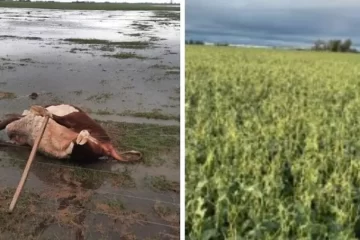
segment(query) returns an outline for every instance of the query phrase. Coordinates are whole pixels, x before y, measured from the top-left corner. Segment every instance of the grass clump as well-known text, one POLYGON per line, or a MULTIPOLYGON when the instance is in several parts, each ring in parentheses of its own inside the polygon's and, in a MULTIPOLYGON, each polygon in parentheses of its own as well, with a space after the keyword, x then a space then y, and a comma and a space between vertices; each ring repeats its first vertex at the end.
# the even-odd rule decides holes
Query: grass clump
POLYGON ((115 48, 114 48, 109 45, 104 45, 106 46, 102 46, 98 49, 101 51, 106 51, 111 52, 115 51, 115 48))
POLYGON ((125 210, 125 206, 124 206, 123 202, 117 199, 113 199, 115 200, 109 200, 104 203, 100 204, 97 204, 97 208, 101 210, 108 210, 110 211, 105 211, 106 212, 110 213, 108 214, 113 214, 121 212, 125 210))
POLYGON ((114 112, 108 109, 100 109, 95 112, 93 113, 100 115, 113 115, 114 113, 114 112))
POLYGON ((98 103, 104 103, 110 99, 113 95, 112 93, 98 93, 100 94, 95 94, 88 97, 86 100, 90 101, 94 101, 98 103))
POLYGON ((167 179, 166 178, 166 177, 162 175, 160 176, 151 176, 145 177, 145 180, 147 184, 148 185, 153 189, 159 191, 170 191, 179 192, 180 188, 180 184, 176 182, 172 182, 167 179))
POLYGON ((83 94, 83 90, 77 90, 70 92, 74 94, 78 96, 79 96, 83 94))
POLYGON ((0 91, 0 100, 9 99, 13 99, 17 97, 15 93, 9 92, 4 92, 0 91))
POLYGON ((23 58, 18 61, 22 62, 31 63, 35 63, 35 61, 33 59, 29 58, 23 58))
POLYGON ((130 33, 132 34, 127 34, 128 36, 135 37, 140 37, 141 35, 141 33, 130 33))
POLYGON ((180 117, 179 116, 169 115, 164 114, 157 110, 154 110, 150 112, 136 112, 126 111, 117 115, 122 116, 129 116, 145 118, 150 119, 169 120, 175 120, 179 121, 180 119, 180 117))
POLYGON ((177 66, 173 66, 158 64, 156 64, 151 66, 148 68, 152 68, 166 70, 179 70, 181 69, 177 66))
POLYGON ((93 171, 85 168, 77 168, 73 170, 71 170, 69 175, 73 182, 79 182, 84 186, 91 189, 94 188, 101 186, 104 182, 104 181, 108 181, 114 186, 131 187, 135 187, 136 185, 133 178, 131 177, 131 173, 126 169, 122 172, 118 173, 98 172, 93 171))
POLYGON ((74 53, 87 51, 90 49, 82 48, 71 48, 70 53, 74 53))
POLYGON ((150 46, 150 42, 142 41, 130 41, 126 42, 115 42, 114 45, 115 45, 122 48, 142 49, 146 48, 150 46))
MULTIPOLYGON (((0 35, 0 39, 15 39, 30 40, 42 40, 42 38, 38 37, 25 37, 10 35, 0 35)), ((0 4, 1 6, 1 2, 0 4)))
POLYGON ((107 44, 110 42, 107 40, 93 39, 89 39, 73 38, 67 38, 65 39, 64 40, 64 41, 71 42, 79 44, 107 44))
POLYGON ((143 161, 146 166, 157 164, 164 162, 161 156, 164 153, 170 152, 176 149, 180 146, 180 126, 164 126, 153 124, 140 124, 109 121, 99 122, 109 134, 114 143, 117 148, 123 151, 130 150, 136 150, 142 152, 144 156, 143 161))
POLYGON ((154 11, 154 13, 153 17, 158 18, 164 18, 168 20, 175 21, 180 21, 180 12, 174 11, 154 11))
POLYGON ((120 59, 142 59, 140 60, 146 59, 146 57, 139 55, 135 53, 127 53, 123 52, 125 53, 120 53, 109 55, 111 54, 105 55, 104 56, 106 57, 110 57, 120 59))
POLYGON ((360 176, 360 146, 359 142, 360 128, 360 100, 359 55, 255 49, 230 48, 203 46, 186 46, 186 53, 186 187, 186 234, 189 239, 356 239, 360 230, 358 216, 360 209, 359 198, 360 176))
POLYGON ((136 21, 132 24, 131 24, 134 28, 140 31, 148 31, 152 29, 153 29, 153 25, 149 24, 146 24, 136 21))
POLYGON ((180 75, 180 70, 168 70, 168 72, 167 70, 165 74, 168 75, 180 75))
POLYGON ((150 46, 150 42, 140 41, 125 41, 121 42, 117 41, 113 41, 98 39, 92 39, 72 38, 67 38, 62 40, 78 44, 90 44, 95 45, 93 44, 100 45, 105 45, 100 48, 101 51, 114 51, 114 47, 124 48, 133 49, 144 49, 150 46))

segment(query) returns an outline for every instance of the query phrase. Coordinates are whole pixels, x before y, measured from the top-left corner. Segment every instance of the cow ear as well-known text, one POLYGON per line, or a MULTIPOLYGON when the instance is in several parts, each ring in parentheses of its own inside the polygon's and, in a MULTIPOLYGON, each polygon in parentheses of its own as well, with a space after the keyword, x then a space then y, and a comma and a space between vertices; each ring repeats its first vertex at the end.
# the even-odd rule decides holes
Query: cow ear
POLYGON ((25 116, 30 114, 30 111, 28 110, 24 110, 22 114, 22 116, 25 116))

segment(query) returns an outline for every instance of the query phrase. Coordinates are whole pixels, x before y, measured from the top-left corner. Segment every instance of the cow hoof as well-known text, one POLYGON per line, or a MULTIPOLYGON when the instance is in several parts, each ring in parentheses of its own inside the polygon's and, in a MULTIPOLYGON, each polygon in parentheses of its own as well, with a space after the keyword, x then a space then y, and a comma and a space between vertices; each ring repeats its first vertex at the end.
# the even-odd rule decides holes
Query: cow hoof
POLYGON ((32 114, 39 116, 46 117, 44 116, 49 116, 51 119, 52 115, 46 108, 45 108, 41 106, 36 105, 32 105, 34 106, 31 106, 30 111, 32 114))
POLYGON ((131 151, 127 151, 127 153, 131 153, 130 154, 142 156, 142 153, 140 151, 130 150, 131 151))
POLYGON ((90 137, 90 133, 86 130, 82 130, 78 135, 76 141, 77 144, 79 145, 83 145, 87 143, 90 137))
POLYGON ((121 155, 125 157, 127 162, 137 162, 142 160, 143 158, 143 154, 141 152, 133 150, 129 150, 131 151, 122 152, 121 155))

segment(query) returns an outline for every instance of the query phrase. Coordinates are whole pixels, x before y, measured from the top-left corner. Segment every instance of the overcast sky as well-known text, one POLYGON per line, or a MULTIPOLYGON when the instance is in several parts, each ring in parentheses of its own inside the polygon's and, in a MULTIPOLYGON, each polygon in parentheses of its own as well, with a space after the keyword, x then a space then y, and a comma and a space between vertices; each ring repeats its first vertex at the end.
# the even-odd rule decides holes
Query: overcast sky
POLYGON ((186 38, 200 40, 215 42, 227 42, 260 45, 299 45, 310 44, 318 38, 328 39, 329 38, 345 38, 350 37, 358 45, 360 45, 360 0, 304 0, 300 1, 282 0, 207 0, 186 0, 186 38))

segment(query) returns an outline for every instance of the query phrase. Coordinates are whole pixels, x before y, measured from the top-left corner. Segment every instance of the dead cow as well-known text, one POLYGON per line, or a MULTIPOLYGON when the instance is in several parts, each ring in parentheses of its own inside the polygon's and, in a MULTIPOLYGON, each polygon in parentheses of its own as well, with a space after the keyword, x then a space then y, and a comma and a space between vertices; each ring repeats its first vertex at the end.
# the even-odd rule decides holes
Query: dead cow
POLYGON ((30 111, 25 110, 22 115, 18 114, 11 114, 4 120, 0 122, 0 130, 5 129, 11 143, 18 145, 24 145, 33 146, 35 139, 39 135, 45 115, 49 115, 50 118, 39 146, 38 151, 43 154, 60 159, 72 158, 85 160, 96 159, 100 157, 107 156, 123 162, 136 161, 140 160, 142 157, 141 153, 136 151, 130 151, 126 153, 137 155, 137 158, 130 160, 121 156, 126 152, 119 154, 111 142, 110 138, 104 129, 95 121, 79 108, 72 105, 64 104, 58 105, 49 105, 44 107, 38 106, 31 106, 30 111))

